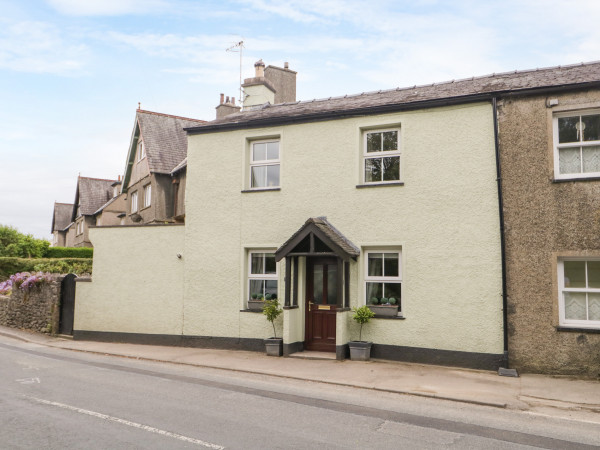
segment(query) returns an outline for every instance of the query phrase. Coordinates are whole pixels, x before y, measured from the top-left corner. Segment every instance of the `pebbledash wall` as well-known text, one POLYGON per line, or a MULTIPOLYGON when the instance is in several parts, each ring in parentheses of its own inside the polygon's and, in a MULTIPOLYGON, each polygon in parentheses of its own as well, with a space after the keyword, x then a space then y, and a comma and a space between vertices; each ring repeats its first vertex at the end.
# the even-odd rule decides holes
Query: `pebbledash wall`
POLYGON ((39 332, 56 334, 59 329, 61 282, 64 276, 54 275, 52 281, 35 286, 26 292, 18 288, 14 288, 9 296, 0 295, 0 325, 16 328, 26 329, 39 332))
MULTIPOLYGON (((374 319, 363 331, 363 339, 374 341, 374 355, 478 367, 497 366, 503 351, 501 260, 492 106, 488 102, 383 115, 255 129, 189 135, 186 204, 183 335, 232 338, 252 341, 272 335, 263 315, 246 312, 248 250, 279 248, 310 217, 324 216, 362 251, 372 248, 399 248, 402 253, 402 306, 405 320, 374 319), (363 130, 394 127, 401 129, 401 185, 360 187, 363 130), (248 157, 251 141, 274 138, 280 140, 280 190, 248 192, 248 157)), ((303 275, 301 266, 299 309, 283 311, 283 343, 293 347, 304 339, 303 275)), ((350 306, 364 305, 363 257, 351 264, 350 306)), ((359 337, 347 311, 337 315, 337 346, 359 337)), ((279 298, 284 298, 284 263, 279 264, 279 298)))
MULTIPOLYGON (((94 244, 93 275, 91 282, 78 282, 76 289, 76 303, 74 323, 74 338, 110 337, 110 333, 170 336, 181 336, 182 330, 184 227, 179 225, 147 225, 136 226, 95 227, 90 229, 90 238, 94 244)), ((124 337, 112 335, 115 340, 124 337)))

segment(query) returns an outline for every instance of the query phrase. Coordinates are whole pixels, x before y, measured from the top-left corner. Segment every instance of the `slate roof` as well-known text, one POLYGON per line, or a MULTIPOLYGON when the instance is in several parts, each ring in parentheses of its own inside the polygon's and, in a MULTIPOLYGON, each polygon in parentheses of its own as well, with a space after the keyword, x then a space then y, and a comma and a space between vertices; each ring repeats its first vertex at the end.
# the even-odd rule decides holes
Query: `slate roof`
POLYGON ((183 128, 188 127, 193 127, 203 123, 204 121, 137 109, 136 114, 136 120, 139 125, 142 138, 144 142, 146 154, 148 159, 149 167, 151 172, 170 174, 173 169, 180 164, 187 155, 187 136, 183 128))
POLYGON ((94 215, 99 208, 106 204, 109 200, 113 198, 113 194, 114 190, 112 185, 116 180, 112 180, 83 177, 79 176, 75 202, 72 211, 71 221, 76 219, 77 205, 80 205, 80 215, 94 215))
POLYGON ((96 215, 103 211, 103 210, 115 201, 116 201, 118 197, 116 196, 114 197, 113 197, 104 204, 93 213, 93 215, 96 215))
POLYGON ((235 113, 190 129, 190 134, 207 132, 211 129, 241 127, 261 124, 281 118, 302 120, 310 117, 314 118, 346 112, 368 113, 369 109, 380 109, 397 105, 408 106, 412 104, 416 106, 422 102, 438 101, 446 99, 465 99, 479 95, 517 93, 535 89, 573 85, 582 85, 600 82, 600 62, 581 63, 581 64, 502 73, 438 83, 387 90, 308 101, 302 101, 274 105, 266 104, 259 108, 235 113))
POLYGON ((185 168, 187 167, 187 157, 186 157, 171 171, 171 175, 173 175, 185 168))
POLYGON ((278 260, 286 254, 293 250, 293 248, 286 248, 299 237, 310 233, 312 227, 316 227, 320 231, 335 245, 345 254, 350 257, 355 258, 360 255, 360 249, 356 246, 348 239, 327 220, 326 217, 317 217, 315 218, 309 218, 301 228, 297 231, 282 245, 276 250, 276 256, 278 260))
POLYGON ((71 223, 71 216, 73 209, 73 204, 59 203, 55 201, 52 222, 51 232, 57 231, 61 231, 71 223))

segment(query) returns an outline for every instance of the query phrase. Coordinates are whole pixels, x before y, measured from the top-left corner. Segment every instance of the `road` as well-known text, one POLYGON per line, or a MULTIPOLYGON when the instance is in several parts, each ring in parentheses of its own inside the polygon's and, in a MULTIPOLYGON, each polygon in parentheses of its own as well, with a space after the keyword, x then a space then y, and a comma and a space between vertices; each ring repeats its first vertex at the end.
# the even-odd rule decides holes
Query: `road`
POLYGON ((0 337, 0 449, 62 449, 67 448, 112 449, 228 448, 235 449, 316 448, 439 449, 522 449, 526 448, 591 449, 600 447, 600 424, 555 418, 495 408, 352 388, 227 371, 88 354, 47 347, 0 337))

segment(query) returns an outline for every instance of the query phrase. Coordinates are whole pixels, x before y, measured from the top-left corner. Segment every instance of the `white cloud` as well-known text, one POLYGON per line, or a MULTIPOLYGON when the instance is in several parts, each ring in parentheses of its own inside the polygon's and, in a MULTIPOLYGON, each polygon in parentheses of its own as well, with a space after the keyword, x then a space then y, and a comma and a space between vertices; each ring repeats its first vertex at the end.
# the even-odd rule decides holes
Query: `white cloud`
POLYGON ((88 53, 87 47, 82 44, 69 43, 62 37, 61 32, 56 26, 42 22, 25 21, 2 26, 0 30, 0 67, 20 72, 47 73, 65 75, 73 75, 81 72, 88 53))
POLYGON ((111 16, 131 14, 146 14, 150 12, 156 12, 161 10, 168 5, 162 0, 47 0, 47 3, 62 14, 76 16, 111 16))

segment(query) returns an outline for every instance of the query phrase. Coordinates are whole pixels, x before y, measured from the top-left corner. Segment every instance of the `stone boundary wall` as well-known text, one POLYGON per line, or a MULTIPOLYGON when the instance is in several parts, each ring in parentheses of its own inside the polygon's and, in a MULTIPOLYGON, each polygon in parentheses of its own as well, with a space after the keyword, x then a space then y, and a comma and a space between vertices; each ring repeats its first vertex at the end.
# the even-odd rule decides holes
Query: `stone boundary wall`
POLYGON ((0 325, 46 333, 57 334, 59 329, 61 282, 64 276, 57 276, 49 283, 45 283, 35 287, 28 291, 24 291, 18 288, 14 288, 10 296, 0 295, 0 325))

